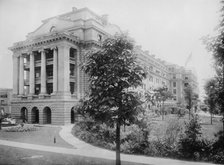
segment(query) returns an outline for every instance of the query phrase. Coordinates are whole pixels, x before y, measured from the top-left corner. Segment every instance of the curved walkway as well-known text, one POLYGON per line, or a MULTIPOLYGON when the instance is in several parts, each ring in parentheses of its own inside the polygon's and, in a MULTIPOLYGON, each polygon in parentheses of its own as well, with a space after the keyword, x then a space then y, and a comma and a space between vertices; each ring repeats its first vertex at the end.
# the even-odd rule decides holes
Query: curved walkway
MULTIPOLYGON (((62 138, 68 143, 76 148, 76 152, 83 156, 99 158, 106 159, 115 160, 115 151, 112 151, 93 146, 80 140, 72 135, 71 132, 73 125, 65 125, 67 126, 62 126, 62 130, 59 133, 62 138)), ((131 155, 125 154, 121 154, 121 160, 124 161, 140 163, 148 164, 153 165, 212 165, 209 163, 203 163, 184 161, 172 159, 158 158, 143 156, 131 155)))
MULTIPOLYGON (((17 142, 6 140, 0 140, 0 145, 3 145, 13 147, 28 149, 33 150, 52 152, 57 153, 74 155, 78 155, 88 157, 99 158, 106 159, 115 160, 115 152, 97 147, 93 146, 82 141, 81 141, 72 135, 71 132, 73 125, 68 125, 66 126, 62 126, 62 130, 59 133, 62 138, 68 143, 73 146, 74 146, 75 149, 71 149, 63 147, 58 147, 42 145, 33 144, 27 143, 17 142)), ((177 160, 171 159, 158 158, 143 156, 121 154, 121 160, 124 161, 132 162, 137 163, 142 163, 152 165, 213 165, 208 163, 203 163, 184 161, 177 160)))

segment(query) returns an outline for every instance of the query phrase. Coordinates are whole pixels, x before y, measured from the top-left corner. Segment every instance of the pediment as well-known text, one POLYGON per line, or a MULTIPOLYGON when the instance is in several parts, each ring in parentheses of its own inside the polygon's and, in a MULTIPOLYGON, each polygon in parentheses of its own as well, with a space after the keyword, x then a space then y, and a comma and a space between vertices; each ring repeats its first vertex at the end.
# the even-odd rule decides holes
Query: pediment
POLYGON ((35 30, 34 32, 30 33, 29 34, 27 37, 32 37, 48 34, 52 32, 59 31, 63 31, 65 29, 70 28, 75 26, 74 22, 68 20, 64 20, 59 18, 53 18, 49 20, 48 21, 43 23, 40 27, 35 30))

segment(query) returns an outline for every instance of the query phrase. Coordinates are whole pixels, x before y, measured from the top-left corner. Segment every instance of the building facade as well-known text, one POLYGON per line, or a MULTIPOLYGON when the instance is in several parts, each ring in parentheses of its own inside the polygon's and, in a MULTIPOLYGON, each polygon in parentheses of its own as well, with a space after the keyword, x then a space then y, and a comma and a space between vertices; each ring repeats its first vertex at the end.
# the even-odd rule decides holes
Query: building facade
POLYGON ((193 71, 183 67, 175 64, 171 64, 163 60, 156 58, 155 55, 151 55, 148 51, 142 51, 140 46, 137 46, 136 49, 138 56, 138 61, 145 69, 148 72, 147 77, 144 81, 143 90, 151 90, 156 89, 160 87, 167 87, 170 92, 172 93, 173 97, 172 99, 168 100, 167 99, 167 104, 171 104, 173 105, 180 104, 184 105, 185 103, 185 96, 184 89, 187 85, 191 85, 191 86, 196 94, 199 94, 199 90, 198 86, 197 77, 195 73, 193 73, 193 71))
POLYGON ((76 116, 75 107, 79 99, 83 97, 88 87, 88 78, 80 68, 81 64, 85 61, 85 55, 87 51, 93 48, 99 48, 103 39, 107 36, 121 31, 117 26, 108 23, 106 15, 98 16, 87 8, 79 9, 73 8, 71 12, 44 20, 42 25, 38 29, 33 32, 28 34, 25 41, 15 43, 10 49, 13 51, 13 87, 12 110, 12 115, 14 118, 21 119, 30 123, 50 124, 61 125, 72 123, 76 120, 76 116))
MULTIPOLYGON (((121 32, 118 26, 109 23, 106 15, 99 16, 87 8, 78 9, 73 8, 71 12, 43 20, 43 24, 33 32, 28 34, 26 40, 14 44, 10 49, 13 53, 13 95, 11 103, 12 107, 11 111, 14 118, 21 119, 30 123, 50 124, 61 125, 73 123, 77 120, 77 116, 75 108, 78 102, 85 94, 88 88, 88 80, 87 76, 81 69, 82 62, 85 62, 85 54, 91 49, 96 48, 100 48, 102 41, 109 36, 121 32)), ((138 45, 135 49, 138 54, 138 62, 149 72, 148 76, 144 81, 144 90, 157 88, 163 86, 167 86, 167 88, 177 95, 176 100, 178 101, 182 99, 182 88, 183 82, 176 82, 180 87, 174 88, 174 80, 177 80, 172 77, 175 73, 178 80, 180 74, 188 74, 184 71, 180 73, 178 69, 172 70, 171 65, 166 62, 156 58, 154 55, 150 55, 147 51, 142 51, 138 45), (176 88, 176 94, 174 91, 176 88)), ((189 81, 191 80, 189 75, 189 81)))
POLYGON ((12 89, 0 88, 0 110, 4 112, 4 113, 11 114, 11 107, 12 93, 12 89))

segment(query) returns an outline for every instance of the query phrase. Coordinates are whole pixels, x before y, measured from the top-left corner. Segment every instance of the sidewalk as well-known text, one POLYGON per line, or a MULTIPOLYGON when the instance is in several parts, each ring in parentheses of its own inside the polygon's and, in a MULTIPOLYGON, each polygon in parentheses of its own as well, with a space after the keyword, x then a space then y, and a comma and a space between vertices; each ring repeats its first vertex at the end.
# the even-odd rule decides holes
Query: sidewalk
MULTIPOLYGON (((73 146, 74 146, 75 149, 71 149, 62 147, 57 147, 41 145, 17 142, 5 140, 0 140, 0 145, 3 145, 13 147, 28 149, 33 150, 52 152, 57 153, 73 155, 85 156, 86 157, 100 158, 104 159, 115 160, 115 152, 97 147, 91 145, 79 140, 71 134, 71 130, 73 126, 74 125, 70 125, 66 126, 62 126, 62 130, 58 134, 68 143, 73 146)), ((152 165, 213 165, 208 163, 203 163, 184 161, 176 160, 172 159, 158 158, 143 156, 121 154, 121 160, 124 161, 132 162, 137 163, 142 163, 152 165)))
MULTIPOLYGON (((79 153, 82 153, 82 156, 92 157, 99 158, 115 160, 115 151, 112 151, 93 146, 80 140, 72 135, 71 132, 73 125, 68 125, 66 126, 62 126, 62 130, 59 133, 60 136, 68 143, 73 146, 77 148, 77 151, 79 151, 79 153)), ((143 163, 153 165, 184 165, 182 164, 189 165, 212 165, 209 163, 203 163, 184 161, 171 159, 159 158, 149 157, 145 156, 131 155, 125 154, 121 154, 121 160, 126 161, 139 163, 143 163)))

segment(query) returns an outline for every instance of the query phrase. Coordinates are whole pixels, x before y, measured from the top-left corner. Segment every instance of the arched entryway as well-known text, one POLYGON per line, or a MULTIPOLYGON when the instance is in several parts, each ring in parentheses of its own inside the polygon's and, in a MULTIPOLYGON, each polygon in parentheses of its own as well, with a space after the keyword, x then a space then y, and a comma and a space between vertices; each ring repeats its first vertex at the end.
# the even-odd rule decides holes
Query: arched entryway
POLYGON ((23 122, 27 122, 28 120, 28 111, 26 107, 22 107, 24 108, 21 108, 21 118, 23 122))
POLYGON ((51 109, 49 107, 45 107, 43 110, 43 124, 51 124, 51 109))
POLYGON ((32 108, 31 113, 31 122, 34 123, 39 123, 39 111, 37 107, 33 107, 35 108, 32 108))

